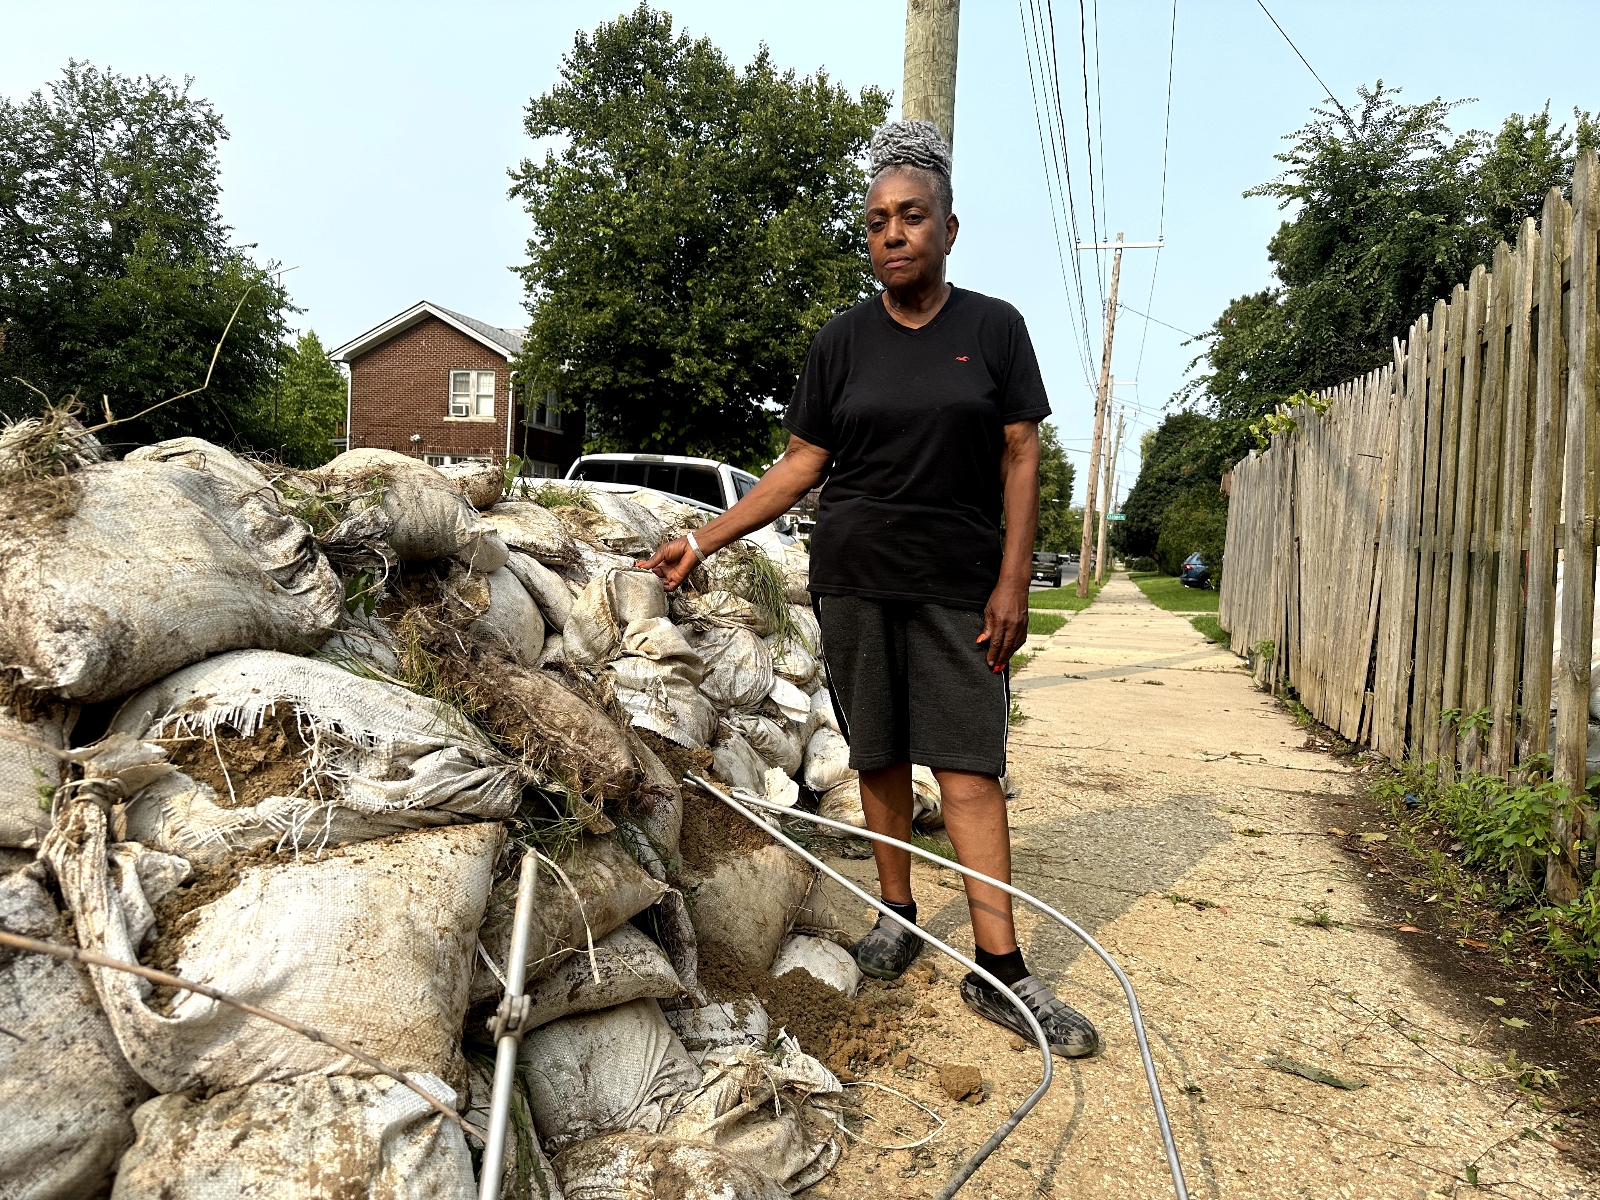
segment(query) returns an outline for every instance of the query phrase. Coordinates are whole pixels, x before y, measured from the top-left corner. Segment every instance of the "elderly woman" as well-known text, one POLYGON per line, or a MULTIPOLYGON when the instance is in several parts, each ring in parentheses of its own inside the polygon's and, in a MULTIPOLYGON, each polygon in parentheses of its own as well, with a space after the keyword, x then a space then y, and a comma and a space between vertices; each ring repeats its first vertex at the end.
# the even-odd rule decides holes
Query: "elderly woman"
MULTIPOLYGON (((791 435, 784 456, 740 502, 691 536, 664 545, 645 565, 675 589, 700 560, 787 511, 807 491, 824 481, 812 548, 810 585, 820 622, 830 691, 859 781, 867 827, 905 841, 912 832, 911 763, 931 766, 941 788, 946 829, 963 865, 1010 882, 1010 839, 1003 789, 1009 709, 1008 662, 1026 638, 1028 586, 1038 507, 1039 421, 1051 411, 1022 315, 1008 303, 946 283, 946 260, 957 238, 948 147, 932 123, 906 120, 885 126, 873 139, 865 218, 871 264, 884 290, 831 320, 816 336, 783 422, 791 435)), ((1030 973, 1017 946, 1010 897, 989 885, 966 880, 978 964, 1005 983, 1035 1013, 1057 1054, 1091 1055, 1099 1043, 1093 1026, 1030 973)), ((852 951, 865 974, 894 980, 911 964, 924 943, 882 917, 852 951)), ((884 904, 914 923, 909 856, 898 848, 873 844, 884 904)), ((964 1001, 978 1014, 1031 1037, 1016 1011, 992 986, 970 973, 960 985, 964 1001)))

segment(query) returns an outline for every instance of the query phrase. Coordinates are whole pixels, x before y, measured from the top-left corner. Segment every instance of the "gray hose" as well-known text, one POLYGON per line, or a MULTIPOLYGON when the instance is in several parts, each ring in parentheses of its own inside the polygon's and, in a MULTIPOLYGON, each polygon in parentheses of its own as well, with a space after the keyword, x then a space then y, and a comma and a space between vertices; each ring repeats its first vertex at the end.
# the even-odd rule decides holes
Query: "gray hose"
MULTIPOLYGON (((993 986, 1018 1009, 1033 1033, 1043 1061, 1043 1076, 1039 1085, 947 1182, 935 1200, 950 1200, 981 1165, 1047 1092, 1053 1079, 1053 1064, 1048 1042, 1039 1023, 1027 1006, 995 977, 925 930, 906 920, 802 848, 773 826, 745 808, 728 794, 707 781, 689 774, 684 781, 698 785, 768 833, 794 853, 897 923, 929 943, 993 986)), ((783 809, 760 802, 765 807, 783 809)))
MULTIPOLYGON (((1124 991, 1158 1123, 1159 1130, 1178 1200, 1188 1200, 1187 1188, 1153 1062, 1139 1006, 1130 980, 1108 952, 1087 932, 1053 908, 1026 892, 926 850, 885 835, 750 797, 746 802, 771 812, 798 818, 848 834, 896 846, 941 867, 948 868, 991 885, 1028 904, 1068 929, 1101 959, 1112 972, 1124 991)), ((871 900, 852 885, 847 885, 859 896, 871 900)), ((947 1190, 941 1197, 954 1194, 947 1190)))

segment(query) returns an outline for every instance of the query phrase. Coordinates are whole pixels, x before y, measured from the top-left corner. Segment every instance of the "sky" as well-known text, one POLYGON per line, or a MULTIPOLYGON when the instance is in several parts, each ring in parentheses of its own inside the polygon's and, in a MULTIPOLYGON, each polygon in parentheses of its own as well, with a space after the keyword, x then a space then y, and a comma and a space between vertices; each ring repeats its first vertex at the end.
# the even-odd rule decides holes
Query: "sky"
MULTIPOLYGON (((224 214, 238 241, 294 270, 284 277, 306 326, 334 347, 424 298, 503 326, 525 324, 521 285, 510 269, 524 259, 528 219, 507 193, 507 169, 537 149, 521 129, 524 105, 555 82, 574 33, 618 16, 622 0, 438 4, 278 0, 272 4, 4 2, 0 93, 17 100, 54 79, 70 57, 129 73, 185 78, 221 112, 231 136, 221 151, 224 214)), ((1282 217, 1273 200, 1240 195, 1279 171, 1273 157, 1326 93, 1254 0, 1178 0, 1168 150, 1164 158, 1172 0, 1085 3, 1091 121, 1085 136, 1078 5, 1052 0, 1069 166, 1077 182, 1080 234, 1089 237, 1088 152, 1095 156, 1097 229, 1143 242, 1165 237, 1163 251, 1125 251, 1113 368, 1131 422, 1119 462, 1123 495, 1137 472, 1139 435, 1157 424, 1196 352, 1184 334, 1205 330, 1232 298, 1272 283, 1265 245, 1282 217)), ((1082 495, 1102 330, 1096 255, 1084 254, 1086 340, 1056 241, 1019 4, 965 0, 960 27, 954 181, 961 233, 949 267, 952 282, 1010 300, 1027 318, 1082 495)), ((1600 6, 1520 1, 1511 22, 1504 3, 1269 2, 1270 9, 1327 85, 1347 104, 1380 77, 1409 100, 1473 98, 1453 115, 1456 128, 1495 128, 1508 112, 1597 106, 1577 82, 1591 77, 1600 6)), ((870 83, 900 93, 905 0, 655 0, 685 30, 710 37, 735 63, 746 63, 765 42, 778 66, 828 74, 854 91, 870 83)))

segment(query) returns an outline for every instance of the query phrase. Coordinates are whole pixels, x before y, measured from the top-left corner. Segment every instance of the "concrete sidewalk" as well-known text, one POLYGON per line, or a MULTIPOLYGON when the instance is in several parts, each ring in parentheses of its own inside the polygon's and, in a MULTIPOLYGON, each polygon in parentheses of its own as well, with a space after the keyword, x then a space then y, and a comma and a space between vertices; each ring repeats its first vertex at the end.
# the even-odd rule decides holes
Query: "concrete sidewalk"
MULTIPOLYGON (((1022 792, 1012 805, 1016 881, 1082 924, 1120 960, 1137 988, 1193 1196, 1389 1198, 1419 1200, 1467 1193, 1470 1175, 1504 1195, 1597 1196, 1597 1181, 1546 1141, 1523 1134, 1559 1120, 1503 1081, 1503 1052, 1492 1048, 1495 1009, 1484 997, 1455 993, 1412 964, 1394 914, 1369 894, 1357 863, 1326 831, 1358 783, 1351 768, 1312 747, 1278 702, 1254 689, 1240 661, 1198 634, 1184 617, 1158 610, 1121 574, 1039 649, 1013 686, 1027 721, 1012 730, 1011 771, 1022 792), (1273 1069, 1268 1056, 1298 1061, 1360 1086, 1351 1091, 1273 1069)), ((1061 929, 1019 914, 1019 933, 1031 967, 1098 1023, 1106 1047, 1098 1059, 1058 1063, 1056 1087, 962 1194, 975 1196, 1156 1197, 1173 1195, 1125 1006, 1111 973, 1061 929)), ((951 1123, 927 1148, 883 1153, 858 1144, 818 1196, 926 1196, 1038 1081, 1035 1053, 1010 1049, 1010 1035, 967 1014, 953 994, 954 971, 941 963, 939 984, 916 993, 925 1019, 909 1028, 911 1062, 870 1076, 938 1109, 951 1123), (938 1063, 977 1063, 989 1089, 983 1106, 952 1105, 936 1087, 938 1063)), ((961 947, 971 947, 964 896, 919 867, 915 884, 925 926, 961 947)), ((857 878, 872 879, 870 863, 845 861, 857 878)), ((867 1093, 867 1110, 900 1102, 867 1093)), ((850 909, 848 924, 864 927, 867 915, 850 909)))

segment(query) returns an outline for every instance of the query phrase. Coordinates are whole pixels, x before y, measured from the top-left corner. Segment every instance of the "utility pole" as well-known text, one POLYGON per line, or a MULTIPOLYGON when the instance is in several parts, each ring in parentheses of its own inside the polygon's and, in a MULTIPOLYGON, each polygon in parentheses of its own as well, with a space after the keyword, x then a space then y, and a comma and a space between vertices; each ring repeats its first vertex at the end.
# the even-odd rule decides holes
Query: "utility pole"
POLYGON ((936 124, 947 143, 953 144, 959 17, 959 0, 907 0, 902 98, 902 118, 926 120, 936 124))
POLYGON ((1120 445, 1123 437, 1126 409, 1118 414, 1117 430, 1112 450, 1105 464, 1102 490, 1105 497, 1099 516, 1098 544, 1095 579, 1097 584, 1103 581, 1105 571, 1107 550, 1108 511, 1115 502, 1113 483, 1115 468, 1120 452, 1120 445))
POLYGON ((1088 595, 1088 579, 1086 573, 1094 545, 1094 514, 1096 510, 1098 476, 1100 472, 1101 444, 1105 437, 1109 407, 1111 365, 1122 253, 1125 248, 1157 248, 1162 242, 1125 243, 1120 230, 1114 243, 1078 243, 1076 249, 1114 249, 1114 255, 1109 301, 1107 306, 1103 353, 1097 398, 1091 456, 1087 480, 1076 594, 1081 598, 1088 595))

